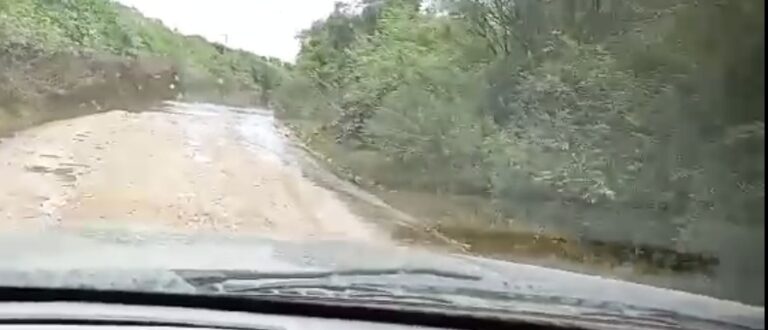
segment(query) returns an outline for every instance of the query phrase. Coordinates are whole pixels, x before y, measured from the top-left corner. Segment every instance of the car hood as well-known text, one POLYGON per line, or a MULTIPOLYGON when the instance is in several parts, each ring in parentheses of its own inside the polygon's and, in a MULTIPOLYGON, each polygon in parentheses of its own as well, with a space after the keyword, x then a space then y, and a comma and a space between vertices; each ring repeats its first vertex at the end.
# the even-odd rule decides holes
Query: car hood
POLYGON ((536 266, 455 254, 438 253, 409 247, 374 246, 360 242, 334 241, 282 241, 242 236, 190 235, 118 230, 79 229, 0 235, 0 286, 51 287, 81 287, 105 289, 194 293, 198 290, 175 270, 183 269, 187 272, 219 270, 256 271, 260 273, 292 273, 332 271, 354 269, 428 269, 470 276, 472 281, 448 277, 405 274, 379 277, 382 282, 395 284, 455 286, 488 292, 502 292, 524 301, 545 300, 552 303, 547 306, 564 305, 569 307, 592 306, 597 302, 605 306, 615 304, 670 311, 693 317, 720 321, 757 329, 764 329, 764 308, 677 291, 600 277, 536 266))

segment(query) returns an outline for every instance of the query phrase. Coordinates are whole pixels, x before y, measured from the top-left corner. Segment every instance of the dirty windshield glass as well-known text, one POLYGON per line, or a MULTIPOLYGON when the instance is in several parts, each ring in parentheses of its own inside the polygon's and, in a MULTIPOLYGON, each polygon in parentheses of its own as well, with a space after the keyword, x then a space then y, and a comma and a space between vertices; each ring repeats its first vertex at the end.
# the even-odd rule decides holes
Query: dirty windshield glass
POLYGON ((613 310, 609 306, 719 318, 721 310, 734 320, 763 314, 764 300, 764 4, 763 0, 712 1, 374 0, 208 1, 154 0, 0 0, 0 285, 140 290, 313 296, 278 280, 287 278, 347 299, 419 302, 432 305, 503 309, 530 306, 556 313, 561 305, 613 310))

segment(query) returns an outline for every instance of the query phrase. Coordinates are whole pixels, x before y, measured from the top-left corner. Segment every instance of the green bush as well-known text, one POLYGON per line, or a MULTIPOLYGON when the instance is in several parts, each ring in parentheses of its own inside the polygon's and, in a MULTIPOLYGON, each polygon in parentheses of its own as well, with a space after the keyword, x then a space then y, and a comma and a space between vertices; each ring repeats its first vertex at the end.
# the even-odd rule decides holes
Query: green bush
POLYGON ((577 204, 586 209, 622 209, 637 215, 605 221, 652 223, 662 221, 672 237, 707 221, 763 225, 764 206, 757 201, 764 195, 764 140, 763 82, 762 1, 753 0, 721 4, 682 1, 677 5, 584 2, 494 1, 459 0, 423 3, 420 10, 409 0, 389 0, 367 5, 361 12, 340 6, 327 18, 301 34, 303 46, 292 76, 277 91, 284 115, 319 121, 344 149, 378 153, 383 163, 376 166, 404 178, 391 181, 394 188, 405 187, 489 196, 502 204, 519 205, 525 200, 534 199, 577 204))

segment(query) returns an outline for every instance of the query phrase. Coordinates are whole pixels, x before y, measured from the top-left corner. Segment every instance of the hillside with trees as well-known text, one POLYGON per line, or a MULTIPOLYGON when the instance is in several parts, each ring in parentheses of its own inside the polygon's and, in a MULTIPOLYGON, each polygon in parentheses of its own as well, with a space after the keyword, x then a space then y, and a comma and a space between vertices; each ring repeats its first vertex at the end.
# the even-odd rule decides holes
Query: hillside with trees
POLYGON ((264 104, 270 92, 278 83, 287 65, 274 58, 268 58, 216 44, 197 36, 185 36, 164 26, 160 21, 144 17, 134 9, 123 6, 111 0, 87 0, 69 1, 47 0, 0 0, 0 131, 58 117, 67 116, 66 112, 94 111, 116 106, 125 107, 135 102, 179 98, 243 104, 264 104))
POLYGON ((332 151, 332 161, 372 187, 481 197, 489 201, 498 215, 494 227, 511 225, 512 219, 564 234, 570 240, 594 240, 682 252, 691 251, 712 256, 722 295, 762 303, 762 294, 754 294, 764 275, 764 2, 759 0, 729 1, 617 1, 595 0, 557 1, 515 0, 367 0, 354 4, 337 4, 333 13, 301 34, 302 48, 292 73, 274 93, 280 115, 313 145, 332 151))

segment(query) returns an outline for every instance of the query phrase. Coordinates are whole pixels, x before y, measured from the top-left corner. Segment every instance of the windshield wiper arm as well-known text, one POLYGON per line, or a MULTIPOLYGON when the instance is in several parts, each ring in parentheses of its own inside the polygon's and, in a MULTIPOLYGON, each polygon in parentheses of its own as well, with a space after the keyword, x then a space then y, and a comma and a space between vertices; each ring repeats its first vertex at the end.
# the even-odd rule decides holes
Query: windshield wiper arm
POLYGON ((320 297, 350 299, 358 299, 388 301, 406 301, 447 305, 454 305, 453 301, 446 299, 430 296, 400 292, 396 292, 392 290, 367 284, 350 284, 344 285, 322 284, 272 284, 256 286, 232 287, 223 289, 224 293, 231 294, 246 294, 269 295, 304 297, 320 297))
POLYGON ((325 271, 272 272, 264 272, 244 270, 202 270, 180 269, 173 271, 191 284, 195 286, 209 285, 234 280, 261 280, 278 279, 282 280, 293 279, 319 279, 335 277, 356 276, 376 276, 399 275, 428 275, 459 280, 474 281, 478 281, 482 279, 480 276, 448 271, 425 268, 386 268, 382 269, 357 269, 325 271))
POLYGON ((453 301, 431 295, 425 295, 404 292, 398 289, 384 285, 357 280, 348 281, 343 277, 372 277, 396 275, 424 275, 466 281, 479 281, 482 277, 461 273, 423 268, 389 268, 385 269, 356 269, 332 271, 267 272, 235 270, 173 270, 183 279, 203 292, 222 294, 271 296, 303 298, 321 297, 326 298, 389 302, 395 301, 399 303, 406 302, 436 305, 454 305, 453 301), (332 277, 342 277, 343 284, 332 283, 332 277))
POLYGON ((460 306, 465 311, 514 313, 518 315, 542 315, 546 317, 573 318, 584 321, 615 322, 672 329, 682 323, 718 325, 728 328, 745 328, 738 324, 710 320, 663 310, 608 301, 591 301, 578 298, 553 295, 499 291, 454 283, 450 285, 415 283, 384 280, 380 282, 374 277, 394 275, 423 275, 440 277, 444 279, 464 281, 481 281, 482 277, 470 274, 424 268, 388 268, 384 269, 359 269, 327 271, 267 272, 240 270, 174 270, 178 275, 201 291, 217 294, 229 294, 247 296, 276 296, 282 299, 306 299, 321 298, 325 301, 362 301, 366 303, 396 303, 400 306, 422 307, 426 305, 436 307, 460 306), (558 314, 561 310, 545 313, 515 307, 509 303, 516 304, 523 303, 547 305, 553 307, 580 307, 586 309, 558 314), (480 299, 490 303, 482 306, 471 306, 453 297, 468 297, 480 299), (341 277, 339 282, 334 281, 334 277, 341 277))

